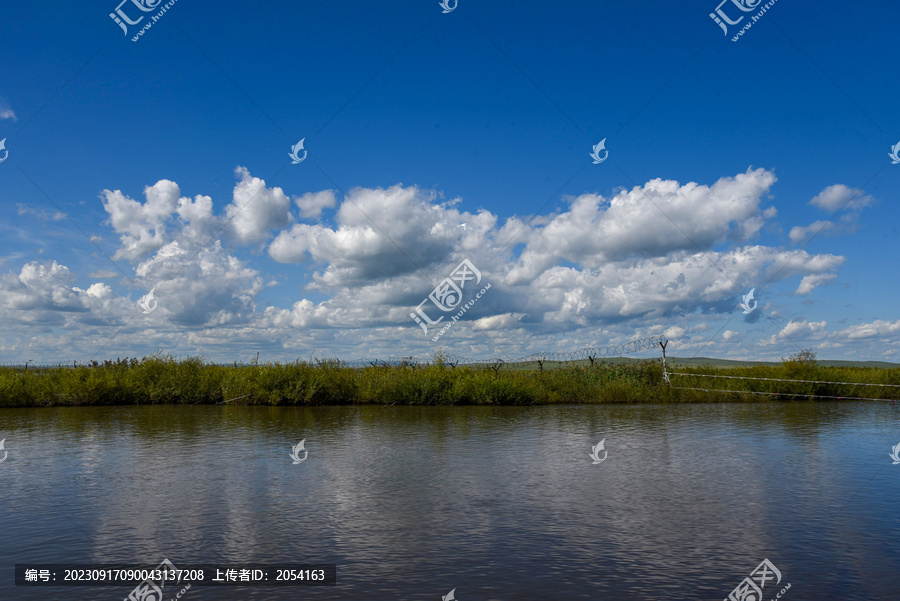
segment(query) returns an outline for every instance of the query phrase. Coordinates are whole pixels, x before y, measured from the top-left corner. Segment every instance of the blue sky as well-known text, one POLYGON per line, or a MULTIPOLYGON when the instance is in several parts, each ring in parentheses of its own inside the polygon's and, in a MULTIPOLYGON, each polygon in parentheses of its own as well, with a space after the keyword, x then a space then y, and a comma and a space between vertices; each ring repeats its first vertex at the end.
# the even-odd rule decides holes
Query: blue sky
POLYGON ((621 343, 649 336, 668 336, 672 355, 774 360, 811 346, 821 358, 899 361, 896 250, 900 169, 887 155, 900 140, 900 75, 886 66, 895 52, 896 4, 776 1, 735 43, 732 38, 766 3, 735 0, 720 7, 734 21, 727 37, 709 16, 719 3, 467 2, 444 14, 437 1, 378 3, 206 3, 178 0, 134 42, 131 38, 166 4, 145 0, 146 13, 129 0, 120 9, 134 21, 127 36, 110 17, 117 1, 4 5, 0 25, 6 58, 0 65, 0 134, 10 155, 0 165, 0 361, 55 361, 142 355, 158 350, 225 361, 260 358, 428 356, 439 350, 462 356, 505 358, 621 343), (444 311, 427 297, 466 258, 482 273, 478 290, 466 285, 444 305, 468 304, 488 282, 491 286, 437 341, 434 336, 459 310, 444 311), (595 165, 588 153, 603 138, 609 158, 595 165), (293 165, 287 153, 302 137, 307 158, 293 165), (410 315, 418 308, 436 322, 425 332, 410 315), (757 308, 745 315, 738 304, 752 288, 757 308), (152 289, 152 303, 137 304, 152 289))

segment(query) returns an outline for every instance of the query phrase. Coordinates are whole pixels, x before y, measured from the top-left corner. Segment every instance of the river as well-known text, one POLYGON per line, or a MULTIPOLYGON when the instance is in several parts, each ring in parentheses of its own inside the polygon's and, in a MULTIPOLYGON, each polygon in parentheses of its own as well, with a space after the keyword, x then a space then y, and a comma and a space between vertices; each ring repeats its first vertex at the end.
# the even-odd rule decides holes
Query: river
MULTIPOLYGON (((888 403, 785 403, 745 404, 544 406, 540 407, 282 407, 166 406, 0 409, 0 434, 7 457, 0 465, 0 600, 121 601, 133 586, 67 587, 13 586, 13 564, 138 564, 151 568, 167 558, 174 564, 337 564, 337 585, 318 587, 191 587, 180 600, 440 600, 452 590, 457 601, 722 600, 767 558, 780 576, 763 582, 762 598, 788 600, 886 600, 900 597, 900 468, 888 456, 900 440, 900 408, 888 403), (303 462, 292 461, 292 447, 304 439, 303 462), (601 439, 605 442, 597 463, 588 455, 601 439)), ((169 583, 162 599, 174 599, 180 589, 169 583)))

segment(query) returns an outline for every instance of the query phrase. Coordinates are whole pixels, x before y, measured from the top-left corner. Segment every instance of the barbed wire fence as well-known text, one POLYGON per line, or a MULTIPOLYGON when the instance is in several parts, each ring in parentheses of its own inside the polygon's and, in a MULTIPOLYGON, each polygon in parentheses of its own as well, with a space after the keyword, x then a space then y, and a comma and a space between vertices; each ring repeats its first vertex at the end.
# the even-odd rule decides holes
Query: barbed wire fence
MULTIPOLYGON (((498 366, 509 366, 536 363, 543 370, 543 363, 561 363, 565 364, 588 361, 592 367, 598 359, 619 357, 632 353, 653 349, 662 338, 654 336, 622 344, 597 347, 589 347, 569 352, 550 352, 534 353, 509 360, 499 358, 475 359, 445 352, 439 354, 441 364, 451 366, 486 366, 494 368, 498 366)), ((354 366, 411 366, 420 365, 425 366, 437 363, 434 357, 423 358, 411 357, 392 357, 388 360, 378 359, 357 359, 346 361, 340 361, 341 365, 354 366)))
POLYGON ((890 401, 895 404, 900 399, 818 394, 812 394, 789 392, 756 391, 747 389, 741 390, 732 390, 720 388, 708 388, 681 386, 672 386, 670 376, 696 377, 701 378, 716 378, 732 380, 758 381, 841 386, 869 386, 894 389, 900 389, 900 384, 853 382, 759 377, 677 372, 669 371, 666 361, 666 348, 668 341, 664 343, 660 340, 659 344, 662 349, 663 383, 668 387, 675 390, 686 390, 719 393, 750 394, 777 397, 798 397, 816 399, 847 400, 890 401))
POLYGON ((29 361, 25 362, 19 361, 0 361, 0 368, 9 368, 31 370, 29 369, 39 370, 65 368, 71 369, 79 365, 83 366, 89 364, 86 362, 79 362, 72 360, 67 361, 59 361, 39 362, 29 361))
MULTIPOLYGON (((438 364, 450 367, 464 366, 473 367, 488 367, 497 370, 505 366, 512 366, 534 364, 542 371, 545 363, 552 364, 571 364, 579 362, 586 362, 593 366, 601 359, 618 357, 655 348, 664 338, 660 336, 652 336, 620 344, 585 348, 569 352, 548 352, 534 353, 511 360, 497 358, 477 359, 440 351, 429 357, 407 356, 394 356, 387 358, 361 358, 346 360, 338 358, 312 357, 305 363, 341 367, 425 367, 438 364)), ((29 369, 40 370, 84 367, 93 367, 140 362, 137 358, 124 357, 113 361, 96 362, 62 361, 41 362, 27 361, 14 361, 0 362, 0 368, 29 369)), ((217 365, 234 365, 238 366, 259 365, 258 358, 249 362, 213 363, 217 365)))

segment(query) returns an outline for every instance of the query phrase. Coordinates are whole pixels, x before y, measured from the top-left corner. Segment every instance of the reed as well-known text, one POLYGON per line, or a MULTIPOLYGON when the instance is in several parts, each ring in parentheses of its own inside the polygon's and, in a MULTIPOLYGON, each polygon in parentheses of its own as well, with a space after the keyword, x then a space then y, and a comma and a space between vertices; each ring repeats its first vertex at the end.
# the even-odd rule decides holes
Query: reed
POLYGON ((222 366, 209 364, 198 357, 177 360, 170 356, 155 355, 141 359, 128 359, 72 368, 28 369, 0 368, 0 407, 163 404, 300 405, 305 406, 362 404, 441 405, 529 405, 575 403, 653 403, 743 401, 762 402, 800 398, 796 395, 897 399, 900 388, 758 380, 707 378, 699 374, 781 379, 900 385, 900 369, 819 366, 813 357, 791 357, 780 364, 722 368, 708 365, 670 370, 689 375, 671 376, 672 386, 664 385, 661 361, 655 360, 626 364, 612 362, 572 363, 523 369, 519 366, 451 366, 438 357, 428 365, 345 367, 334 361, 279 363, 222 366), (709 390, 683 390, 675 387, 700 388, 709 390), (753 392, 780 393, 777 397, 753 392), (740 395, 725 390, 741 390, 740 395))

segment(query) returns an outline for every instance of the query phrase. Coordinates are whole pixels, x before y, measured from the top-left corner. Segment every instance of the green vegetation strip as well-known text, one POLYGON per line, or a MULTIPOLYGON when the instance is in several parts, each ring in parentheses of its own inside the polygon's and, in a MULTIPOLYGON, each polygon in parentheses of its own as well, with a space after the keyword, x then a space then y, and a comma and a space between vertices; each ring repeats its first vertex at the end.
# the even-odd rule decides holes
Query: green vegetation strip
POLYGON ((354 368, 342 366, 336 361, 224 366, 207 364, 200 358, 177 359, 159 355, 73 368, 29 369, 0 368, 0 407, 24 407, 159 404, 292 405, 306 406, 360 404, 409 405, 529 405, 575 403, 648 403, 745 401, 762 402, 800 397, 814 399, 853 397, 889 401, 896 392, 884 387, 900 385, 900 368, 821 367, 811 355, 788 359, 779 364, 721 368, 710 365, 680 367, 677 386, 665 386, 660 360, 633 362, 571 362, 531 370, 509 364, 498 368, 450 366, 437 357, 430 365, 354 368), (729 376, 731 389, 711 387, 708 375, 729 376), (734 386, 734 379, 741 380, 741 387, 734 386), (884 385, 873 389, 869 384, 884 385))

